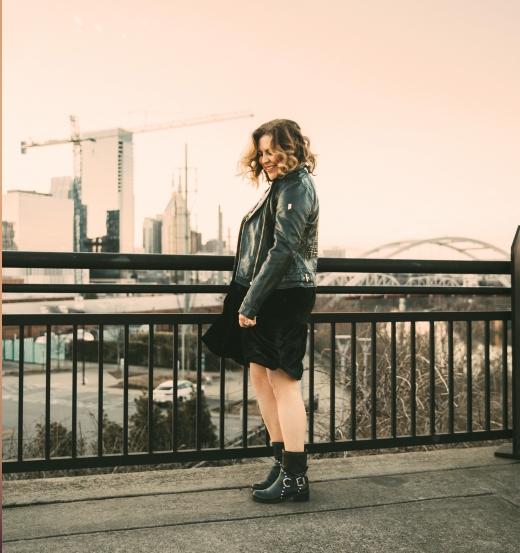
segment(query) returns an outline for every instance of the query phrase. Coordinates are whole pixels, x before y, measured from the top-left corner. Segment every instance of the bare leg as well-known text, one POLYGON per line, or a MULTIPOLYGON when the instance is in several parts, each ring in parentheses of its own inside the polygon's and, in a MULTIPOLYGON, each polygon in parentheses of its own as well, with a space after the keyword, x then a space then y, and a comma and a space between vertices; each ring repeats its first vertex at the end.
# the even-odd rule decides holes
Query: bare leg
POLYGON ((268 369, 255 363, 250 363, 250 371, 252 383, 258 398, 258 402, 263 419, 265 423, 272 442, 284 442, 279 420, 278 409, 277 402, 270 382, 267 373, 273 372, 268 369))
POLYGON ((282 370, 278 369, 274 371, 267 369, 267 377, 272 388, 278 408, 278 417, 284 444, 285 450, 293 452, 304 452, 304 447, 305 435, 307 424, 307 418, 304 404, 300 389, 300 382, 294 379, 282 370))

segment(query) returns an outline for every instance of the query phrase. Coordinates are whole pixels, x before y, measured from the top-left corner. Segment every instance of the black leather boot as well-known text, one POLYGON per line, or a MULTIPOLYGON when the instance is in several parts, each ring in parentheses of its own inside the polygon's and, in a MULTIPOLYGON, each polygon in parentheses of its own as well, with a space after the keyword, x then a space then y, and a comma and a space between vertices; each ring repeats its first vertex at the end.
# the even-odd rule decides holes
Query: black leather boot
POLYGON ((282 453, 284 446, 284 442, 272 442, 274 453, 275 463, 271 469, 266 479, 259 483, 252 484, 252 490, 263 490, 268 488, 275 482, 278 477, 280 473, 282 462, 282 453))
POLYGON ((253 492, 253 500, 265 503, 277 503, 291 498, 295 501, 308 501, 310 496, 309 483, 306 473, 307 469, 307 452, 289 452, 284 450, 282 460, 282 468, 276 481, 268 488, 264 490, 257 490, 253 492))

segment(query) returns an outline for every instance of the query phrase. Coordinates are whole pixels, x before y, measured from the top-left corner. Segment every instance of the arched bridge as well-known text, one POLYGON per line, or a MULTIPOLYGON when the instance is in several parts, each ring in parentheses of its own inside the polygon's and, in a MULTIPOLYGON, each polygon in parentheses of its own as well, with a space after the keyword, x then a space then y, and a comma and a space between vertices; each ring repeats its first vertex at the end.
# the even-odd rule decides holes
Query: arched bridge
MULTIPOLYGON (((460 237, 441 237, 436 238, 417 240, 411 240, 389 243, 370 250, 361 255, 362 258, 406 259, 509 260, 509 253, 491 244, 475 239, 460 237)), ((318 275, 318 285, 323 286, 339 286, 343 285, 358 286, 445 286, 449 287, 466 286, 484 286, 488 285, 510 287, 510 277, 502 275, 491 276, 469 275, 397 275, 382 273, 323 273, 318 275)))

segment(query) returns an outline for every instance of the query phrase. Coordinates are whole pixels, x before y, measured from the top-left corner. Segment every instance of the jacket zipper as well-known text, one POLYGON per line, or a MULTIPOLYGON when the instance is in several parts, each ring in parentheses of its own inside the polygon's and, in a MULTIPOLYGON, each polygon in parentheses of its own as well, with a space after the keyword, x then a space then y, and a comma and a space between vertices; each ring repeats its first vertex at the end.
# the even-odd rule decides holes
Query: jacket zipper
MULTIPOLYGON (((261 246, 263 241, 263 237, 265 228, 265 223, 267 210, 267 206, 265 206, 262 228, 258 250, 253 270, 252 279, 250 283, 251 286, 252 284, 256 273, 256 269, 261 250, 261 246)), ((267 200, 269 198, 266 198, 266 202, 267 200)))
POLYGON ((264 216, 261 235, 257 254, 253 270, 252 279, 250 283, 251 285, 253 281, 256 273, 256 269, 261 250, 261 246, 262 244, 265 226, 266 211, 265 213, 264 211, 264 216))
POLYGON ((239 232, 239 236, 237 245, 236 264, 233 271, 232 281, 234 281, 236 276, 238 272, 240 261, 240 251, 241 241, 244 223, 245 223, 245 218, 244 218, 241 224, 239 232))

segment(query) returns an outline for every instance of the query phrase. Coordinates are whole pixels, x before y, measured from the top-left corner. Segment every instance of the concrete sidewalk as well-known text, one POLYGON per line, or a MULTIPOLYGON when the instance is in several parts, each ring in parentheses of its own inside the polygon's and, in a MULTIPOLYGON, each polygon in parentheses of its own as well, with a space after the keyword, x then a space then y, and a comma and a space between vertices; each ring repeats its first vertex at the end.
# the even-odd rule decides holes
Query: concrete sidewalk
POLYGON ((520 463, 494 457, 495 448, 489 447, 310 461, 311 499, 308 503, 259 504, 252 501, 248 484, 264 476, 268 466, 262 463, 227 467, 11 482, 3 482, 3 546, 5 552, 145 552, 166 551, 201 552, 312 552, 316 551, 393 552, 516 552, 520 550, 520 463))

